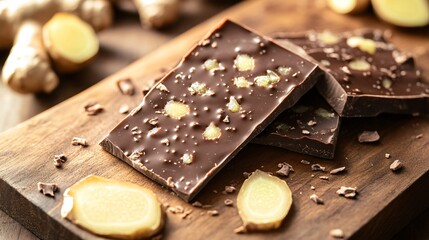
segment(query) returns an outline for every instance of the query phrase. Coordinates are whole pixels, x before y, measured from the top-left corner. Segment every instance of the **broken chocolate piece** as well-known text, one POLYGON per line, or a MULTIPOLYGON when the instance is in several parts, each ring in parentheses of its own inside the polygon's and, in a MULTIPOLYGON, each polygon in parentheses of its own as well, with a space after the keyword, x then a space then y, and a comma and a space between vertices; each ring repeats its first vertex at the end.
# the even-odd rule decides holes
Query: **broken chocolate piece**
POLYGON ((265 145, 269 145, 283 148, 294 151, 319 157, 333 159, 340 128, 340 117, 335 111, 320 95, 317 91, 312 90, 301 98, 295 106, 282 113, 273 123, 268 126, 266 130, 255 138, 252 142, 265 145))
POLYGON ((55 197, 55 192, 58 191, 58 188, 56 184, 54 183, 47 183, 39 182, 37 183, 38 191, 39 191, 43 194, 47 196, 55 197))
POLYGON ((336 168, 330 171, 330 174, 334 175, 342 172, 345 171, 346 167, 338 167, 340 168, 336 168))
POLYGON ((164 85, 170 92, 166 92, 155 87, 150 90, 141 104, 127 118, 117 125, 100 144, 104 149, 127 163, 153 180, 171 189, 182 198, 188 201, 192 199, 222 167, 226 165, 250 140, 258 134, 282 112, 289 108, 317 82, 322 75, 320 69, 314 64, 260 36, 230 21, 226 21, 206 38, 218 42, 216 47, 198 45, 171 71, 158 83, 164 85), (143 119, 157 118, 158 131, 152 135, 146 134, 154 127, 143 119), (294 78, 283 75, 278 69, 282 67, 288 67, 292 73, 300 72, 294 78), (236 86, 234 79, 243 76, 250 84, 246 87, 236 86), (192 164, 185 164, 181 158, 186 153, 191 153, 193 157, 192 164), (168 146, 162 143, 163 139, 169 139, 168 146), (133 158, 129 155, 134 152, 141 152, 133 158), (225 114, 229 117, 228 122, 224 122, 225 114), (191 88, 196 92, 191 94, 187 88, 191 88), (215 94, 204 94, 209 90, 215 94), (129 130, 123 129, 129 124, 129 130), (231 97, 235 100, 230 105, 231 97), (196 82, 205 84, 199 84, 192 86, 196 82))
POLYGON ((104 109, 99 103, 95 102, 88 102, 84 107, 85 113, 86 111, 87 115, 92 116, 96 115, 102 112, 104 109))
POLYGON ((422 81, 420 72, 416 68, 413 58, 405 55, 397 49, 383 37, 383 31, 358 31, 332 35, 339 40, 334 44, 325 42, 320 33, 310 32, 303 34, 293 34, 283 33, 277 34, 278 43, 296 50, 310 57, 326 70, 326 79, 317 84, 318 90, 340 115, 346 117, 366 117, 375 116, 381 113, 399 113, 403 114, 424 113, 428 112, 429 86, 422 81))
POLYGON ((324 204, 324 201, 319 197, 315 194, 312 194, 310 197, 311 200, 317 204, 324 204))
POLYGON ((380 137, 377 131, 365 131, 358 135, 358 141, 361 143, 370 143, 379 141, 380 137))
POLYGON ((390 169, 395 172, 403 168, 403 166, 402 162, 398 161, 400 160, 396 160, 390 165, 390 169))
POLYGON ((66 158, 65 154, 61 153, 62 154, 54 155, 54 160, 53 158, 54 164, 55 166, 59 168, 63 165, 62 164, 66 162, 67 160, 67 156, 66 158))
POLYGON ((133 84, 131 79, 129 78, 124 78, 126 79, 121 79, 116 82, 117 85, 121 93, 125 95, 130 95, 130 96, 134 95, 135 91, 135 89, 134 84, 133 84))
POLYGON ((311 166, 311 170, 314 171, 323 171, 321 172, 325 171, 326 168, 322 166, 319 164, 312 164, 311 166))
POLYGON ((288 177, 290 172, 294 172, 294 171, 293 167, 289 164, 285 162, 283 163, 279 163, 278 166, 280 169, 275 173, 280 176, 288 177))
POLYGON ((341 238, 341 239, 345 237, 344 232, 340 229, 332 229, 331 231, 330 229, 329 235, 334 238, 341 238))
POLYGON ((83 147, 87 147, 88 145, 86 139, 78 137, 73 137, 72 142, 71 142, 73 146, 79 146, 79 145, 83 147))

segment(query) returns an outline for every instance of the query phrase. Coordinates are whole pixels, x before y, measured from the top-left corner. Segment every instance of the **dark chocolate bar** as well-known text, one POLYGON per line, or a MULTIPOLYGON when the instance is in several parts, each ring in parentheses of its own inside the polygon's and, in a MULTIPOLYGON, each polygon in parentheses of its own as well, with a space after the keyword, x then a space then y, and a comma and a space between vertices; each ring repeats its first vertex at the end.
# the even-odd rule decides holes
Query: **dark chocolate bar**
POLYGON ((424 113, 428 112, 429 86, 422 82, 420 71, 416 69, 413 58, 401 52, 385 39, 382 31, 362 31, 340 34, 335 34, 327 32, 319 33, 311 32, 304 34, 276 34, 277 42, 281 45, 290 46, 290 42, 299 46, 327 72, 325 81, 321 81, 316 85, 320 92, 334 109, 343 117, 364 117, 375 116, 381 113, 394 113, 405 114, 424 113))
POLYGON ((188 53, 175 68, 171 71, 146 94, 140 106, 131 112, 129 116, 117 125, 100 144, 104 149, 127 163, 151 179, 171 189, 185 200, 190 201, 216 173, 247 143, 258 134, 284 110, 293 106, 322 76, 322 71, 314 64, 281 47, 267 39, 230 21, 225 21, 188 53))
POLYGON ((278 117, 260 134, 251 141, 254 143, 279 147, 294 151, 319 157, 333 159, 336 145, 340 128, 340 117, 335 111, 316 90, 312 90, 299 100, 297 104, 284 112, 278 117))

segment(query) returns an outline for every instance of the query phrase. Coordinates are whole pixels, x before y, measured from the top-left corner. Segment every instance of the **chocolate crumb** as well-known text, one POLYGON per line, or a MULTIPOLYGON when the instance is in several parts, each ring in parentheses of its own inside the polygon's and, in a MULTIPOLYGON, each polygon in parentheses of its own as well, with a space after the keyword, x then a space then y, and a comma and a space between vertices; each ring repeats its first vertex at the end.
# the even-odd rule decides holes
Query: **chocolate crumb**
POLYGON ((73 146, 79 146, 79 145, 83 147, 87 147, 88 145, 86 139, 84 138, 77 137, 73 137, 72 142, 71 142, 73 146))
POLYGON ((87 115, 92 116, 96 115, 102 112, 104 109, 99 103, 95 102, 88 102, 84 107, 85 113, 86 111, 87 115))
POLYGON ((135 87, 130 78, 124 78, 126 79, 121 79, 116 82, 117 85, 119 89, 122 94, 131 96, 134 95, 135 91, 135 87))
POLYGON ((387 153, 385 153, 385 158, 388 159, 391 157, 391 154, 387 153))
POLYGON ((54 157, 53 161, 55 166, 59 168, 67 161, 67 156, 66 158, 65 154, 61 153, 62 154, 54 155, 54 157))
POLYGON ((201 203, 197 201, 196 200, 193 204, 192 202, 192 206, 198 208, 202 208, 203 207, 202 203, 201 203))
POLYGON ((327 176, 319 176, 320 179, 325 180, 329 180, 329 177, 327 176))
POLYGON ((192 210, 190 209, 186 210, 179 216, 183 219, 186 219, 192 212, 192 210))
POLYGON ((225 199, 224 201, 224 205, 227 206, 233 206, 233 200, 229 199, 225 199))
POLYGON ((219 214, 220 213, 216 210, 208 210, 207 213, 211 216, 218 216, 219 214))
POLYGON ((330 230, 329 234, 331 237, 338 238, 343 238, 345 237, 344 232, 340 229, 333 229, 331 230, 330 230))
POLYGON ((324 204, 324 201, 319 197, 315 194, 312 194, 310 197, 311 200, 317 204, 324 204))
POLYGON ((279 163, 278 166, 280 169, 275 173, 280 176, 288 177, 290 172, 294 172, 294 171, 293 167, 289 164, 285 162, 281 163, 279 163))
POLYGON ((315 190, 315 187, 313 186, 310 187, 311 190, 315 190))
POLYGON ((343 196, 347 198, 355 198, 357 194, 357 189, 352 187, 349 187, 341 186, 339 190, 338 189, 336 193, 341 196, 343 196))
POLYGON ((302 134, 306 135, 310 135, 310 132, 307 130, 302 130, 302 134))
POLYGON ((55 196, 55 192, 58 191, 58 188, 56 184, 54 183, 47 183, 39 182, 37 183, 38 191, 39 191, 46 196, 56 197, 55 196))
POLYGON ((236 189, 234 186, 225 186, 225 192, 228 193, 234 193, 236 189))
POLYGON ((184 213, 184 208, 182 206, 178 205, 177 206, 171 207, 168 208, 168 211, 173 214, 179 214, 184 213))
POLYGON ((306 165, 310 165, 311 163, 309 161, 305 160, 301 160, 301 163, 306 165))
POLYGON ((423 138, 423 134, 419 134, 415 136, 415 139, 419 139, 423 138))
POLYGON ((118 109, 119 113, 123 114, 127 114, 130 110, 130 107, 126 104, 122 104, 119 109, 119 111, 118 109))
POLYGON ((359 143, 368 143, 375 142, 379 141, 380 137, 377 131, 365 131, 360 134, 359 133, 358 139, 359 143))
POLYGON ((342 172, 345 171, 346 167, 345 166, 343 167, 336 168, 330 171, 330 174, 334 175, 342 172))
POLYGON ((390 165, 390 169, 395 172, 396 171, 401 170, 399 169, 403 168, 403 166, 402 162, 398 161, 400 160, 396 160, 390 165))
POLYGON ((238 227, 234 229, 234 233, 238 234, 247 233, 247 230, 245 226, 242 226, 238 227))
POLYGON ((315 164, 311 165, 311 170, 314 171, 323 171, 321 172, 325 171, 325 167, 324 167, 319 164, 315 164))

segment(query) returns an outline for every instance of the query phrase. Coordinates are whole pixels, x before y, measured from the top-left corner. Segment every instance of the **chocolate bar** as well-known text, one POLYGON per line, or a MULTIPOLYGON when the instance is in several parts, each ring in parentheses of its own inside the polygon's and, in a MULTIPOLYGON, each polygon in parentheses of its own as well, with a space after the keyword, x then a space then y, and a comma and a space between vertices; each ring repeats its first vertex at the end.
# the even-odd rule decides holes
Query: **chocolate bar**
POLYGON ((428 112, 429 86, 422 82, 420 71, 416 69, 413 58, 402 53, 386 40, 381 31, 366 31, 340 34, 335 34, 327 32, 320 33, 310 32, 306 34, 291 34, 287 33, 279 34, 275 37, 280 45, 290 46, 292 43, 299 46, 327 72, 325 81, 321 81, 316 85, 320 92, 334 109, 343 117, 364 117, 375 116, 381 113, 393 113, 406 114, 423 113, 428 112))
POLYGON ((171 189, 186 201, 190 201, 218 171, 254 137, 258 134, 282 112, 291 107, 321 78, 323 73, 316 65, 281 47, 266 38, 227 20, 190 51, 173 70, 166 74, 145 96, 141 104, 131 112, 129 116, 117 125, 100 144, 104 149, 127 163, 151 179, 171 189))
POLYGON ((335 111, 323 98, 316 90, 312 90, 304 96, 292 108, 285 111, 270 124, 262 133, 252 140, 253 143, 268 145, 284 148, 289 150, 319 157, 333 159, 336 145, 340 128, 340 117, 335 111))

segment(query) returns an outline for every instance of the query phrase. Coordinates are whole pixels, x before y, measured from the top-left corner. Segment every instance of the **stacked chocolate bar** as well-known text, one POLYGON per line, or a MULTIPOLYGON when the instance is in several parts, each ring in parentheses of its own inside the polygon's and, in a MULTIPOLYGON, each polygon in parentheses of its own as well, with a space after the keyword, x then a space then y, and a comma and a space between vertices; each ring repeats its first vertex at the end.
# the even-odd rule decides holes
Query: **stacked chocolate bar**
POLYGON ((427 88, 421 82, 412 62, 406 58, 399 63, 400 54, 389 44, 375 36, 356 36, 356 46, 349 46, 349 37, 330 35, 309 35, 291 39, 298 47, 286 40, 272 41, 230 21, 225 21, 187 54, 175 68, 168 73, 147 93, 139 107, 133 110, 128 117, 118 124, 101 143, 103 148, 153 180, 171 189, 185 200, 190 201, 219 170, 224 166, 250 141, 282 147, 292 150, 332 159, 339 130, 340 116, 351 112, 356 115, 366 111, 375 116, 381 110, 372 110, 384 104, 395 103, 394 111, 384 107, 382 111, 410 113, 422 110, 414 106, 418 102, 420 107, 427 104, 427 88), (356 83, 362 77, 387 88, 372 90, 372 85, 356 83), (371 41, 376 45, 372 54, 360 47, 361 41, 371 41), (309 91, 318 82, 318 91, 326 98, 327 102, 314 90, 309 91), (348 86, 341 83, 347 77, 348 86), (325 73, 318 67, 319 63, 323 66, 325 73), (402 90, 404 83, 410 90, 402 90), (383 83, 388 78, 391 85, 383 83))

